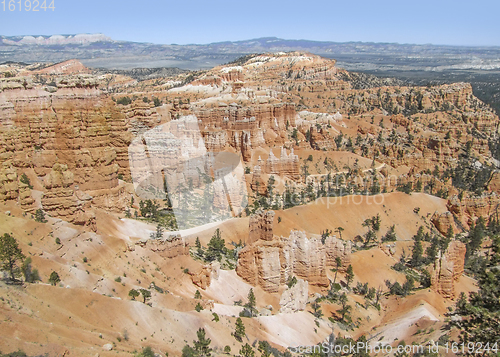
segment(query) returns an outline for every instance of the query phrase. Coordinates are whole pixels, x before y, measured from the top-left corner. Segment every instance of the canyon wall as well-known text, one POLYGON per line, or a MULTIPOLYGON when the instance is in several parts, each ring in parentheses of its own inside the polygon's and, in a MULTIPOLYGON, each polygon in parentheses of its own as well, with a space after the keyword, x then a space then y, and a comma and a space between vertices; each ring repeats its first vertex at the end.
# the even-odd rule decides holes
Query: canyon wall
POLYGON ((454 285, 456 280, 463 274, 466 249, 466 245, 458 241, 452 241, 449 245, 445 253, 436 257, 433 267, 431 269, 431 285, 433 289, 445 297, 449 298, 453 298, 455 295, 454 285))
POLYGON ((276 292, 294 276, 302 279, 313 285, 322 286, 329 286, 329 281, 326 274, 327 266, 335 266, 335 257, 340 257, 342 261, 342 269, 346 269, 350 262, 351 246, 350 242, 344 242, 334 237, 328 237, 324 245, 319 237, 308 238, 304 232, 298 231, 292 231, 289 237, 275 237, 272 233, 272 219, 274 212, 259 212, 250 218, 250 235, 247 245, 239 253, 236 273, 253 286, 260 286, 267 292, 276 292))

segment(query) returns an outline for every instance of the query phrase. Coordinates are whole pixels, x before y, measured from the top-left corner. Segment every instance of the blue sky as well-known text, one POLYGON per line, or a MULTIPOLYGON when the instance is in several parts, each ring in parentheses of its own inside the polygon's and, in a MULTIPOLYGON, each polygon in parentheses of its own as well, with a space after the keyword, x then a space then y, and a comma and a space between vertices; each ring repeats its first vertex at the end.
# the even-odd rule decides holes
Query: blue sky
POLYGON ((117 40, 172 44, 205 43, 273 36, 289 39, 304 39, 343 42, 350 41, 447 44, 454 45, 491 45, 500 46, 500 1, 425 0, 417 1, 364 1, 295 1, 281 2, 269 0, 239 1, 207 1, 189 0, 185 1, 119 0, 54 0, 55 11, 28 12, 24 11, 3 11, 3 5, 0 0, 0 35, 103 33, 117 40))

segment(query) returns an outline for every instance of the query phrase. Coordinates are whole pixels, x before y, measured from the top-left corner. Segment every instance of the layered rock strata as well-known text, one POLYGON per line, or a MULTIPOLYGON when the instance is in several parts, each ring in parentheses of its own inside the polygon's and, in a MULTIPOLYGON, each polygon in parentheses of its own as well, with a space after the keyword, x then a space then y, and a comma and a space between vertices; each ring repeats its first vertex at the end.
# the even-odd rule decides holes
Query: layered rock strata
POLYGON ((346 269, 350 260, 351 246, 349 242, 344 245, 341 241, 332 236, 323 244, 320 237, 308 238, 304 232, 298 231, 292 231, 289 237, 275 237, 272 233, 272 219, 275 214, 260 212, 250 218, 250 232, 248 245, 239 252, 238 263, 236 273, 249 283, 255 286, 260 286, 266 291, 275 293, 293 276, 306 280, 310 284, 320 286, 328 286, 329 281, 326 275, 327 265, 335 266, 335 257, 340 257, 342 261, 342 269, 346 269))
POLYGON ((185 241, 180 235, 172 235, 166 238, 154 239, 148 239, 142 240, 136 243, 137 244, 144 248, 155 252, 164 258, 173 258, 182 255, 189 255, 189 245, 185 241))

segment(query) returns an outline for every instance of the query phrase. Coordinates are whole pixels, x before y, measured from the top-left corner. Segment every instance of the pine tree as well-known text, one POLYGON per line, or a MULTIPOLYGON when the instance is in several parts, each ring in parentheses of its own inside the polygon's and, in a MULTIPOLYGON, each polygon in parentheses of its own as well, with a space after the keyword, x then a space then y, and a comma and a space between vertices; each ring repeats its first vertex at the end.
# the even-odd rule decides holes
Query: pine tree
POLYGON ((254 357, 255 355, 255 353, 252 348, 247 342, 240 350, 239 352, 242 357, 254 357))
POLYGON ((375 232, 371 229, 369 229, 367 233, 364 236, 364 247, 368 247, 371 243, 375 243, 377 241, 377 237, 375 232))
POLYGON ((57 272, 53 271, 52 272, 49 277, 49 283, 53 286, 57 285, 61 280, 57 272))
POLYGON ((378 232, 380 230, 381 220, 380 216, 378 213, 377 216, 373 217, 372 220, 372 224, 373 230, 378 232))
POLYGON ((252 312, 255 310, 256 306, 256 298, 254 293, 253 288, 251 288, 248 294, 248 301, 247 306, 251 311, 252 312))
POLYGON ((243 335, 244 337, 245 335, 245 327, 241 318, 239 316, 236 321, 234 336, 237 341, 242 342, 243 335))
POLYGON ((317 300, 314 300, 311 304, 312 310, 313 308, 313 313, 312 313, 315 318, 321 318, 323 315, 323 311, 322 313, 321 307, 317 300))
MULTIPOLYGON (((463 292, 458 300, 455 309, 455 314, 462 316, 462 319, 453 319, 451 325, 457 327, 460 333, 459 342, 465 344, 472 343, 476 344, 480 343, 484 346, 487 341, 489 344, 489 348, 500 345, 500 311, 500 275, 497 268, 500 261, 500 237, 493 237, 492 248, 493 254, 488 259, 486 269, 479 270, 477 279, 479 291, 470 293, 468 300, 463 292)), ((484 352, 488 355, 497 355, 491 350, 484 352)))
POLYGON ((163 237, 163 233, 164 229, 163 228, 159 223, 156 227, 156 231, 155 238, 158 239, 162 238, 163 237))
POLYGON ((435 236, 434 236, 431 241, 431 245, 427 247, 426 252, 426 263, 428 264, 434 262, 435 259, 437 255, 439 244, 439 239, 435 236))
POLYGON ((393 242, 397 241, 397 237, 395 231, 395 225, 392 225, 387 232, 382 238, 382 242, 393 242))
POLYGON ((46 223, 48 221, 45 218, 45 214, 43 210, 41 209, 37 209, 35 213, 35 221, 38 222, 42 223, 46 223))
POLYGON ((339 226, 336 230, 339 234, 340 239, 342 239, 342 233, 344 230, 344 228, 339 226))
POLYGON ((195 243, 196 250, 196 254, 201 258, 203 258, 204 254, 199 237, 197 237, 195 243))
POLYGON ((350 322, 350 316, 349 314, 352 308, 351 306, 347 304, 348 300, 347 296, 344 292, 339 298, 339 301, 342 306, 342 308, 336 311, 341 314, 341 321, 346 322, 346 323, 350 322))
POLYGON ((352 265, 349 265, 347 269, 346 274, 347 288, 349 288, 349 287, 352 282, 354 278, 354 274, 352 265))
POLYGON ((420 241, 424 239, 425 234, 424 233, 424 227, 422 226, 420 226, 416 234, 411 238, 416 241, 420 241))
POLYGON ((196 306, 195 307, 195 311, 199 312, 203 310, 203 306, 198 302, 196 306))
POLYGON ((209 357, 211 356, 212 348, 210 348, 211 341, 212 340, 206 337, 205 329, 203 328, 199 328, 197 332, 197 336, 198 340, 197 341, 193 341, 194 345, 194 349, 200 357, 209 357))
POLYGON ((486 234, 486 230, 484 218, 480 217, 477 221, 475 225, 472 223, 469 233, 469 241, 466 246, 467 248, 466 254, 467 258, 471 256, 480 249, 483 240, 486 234))
POLYGON ((16 280, 16 276, 19 272, 19 268, 17 266, 17 261, 26 259, 18 245, 18 243, 14 237, 7 233, 2 236, 0 236, 0 266, 1 270, 4 270, 9 272, 11 280, 16 280))
POLYGON ((207 246, 207 250, 205 254, 205 259, 210 262, 216 260, 221 262, 222 257, 226 250, 225 245, 225 241, 221 238, 221 234, 219 228, 217 228, 214 234, 209 242, 207 246))
POLYGON ((412 252, 411 263, 412 267, 417 268, 421 266, 423 262, 423 250, 421 241, 415 241, 412 252))
POLYGON ((255 312, 256 312, 256 308, 255 308, 257 303, 255 297, 255 295, 253 291, 253 289, 252 287, 248 293, 248 301, 245 305, 245 307, 249 310, 250 314, 250 317, 253 317, 255 312))

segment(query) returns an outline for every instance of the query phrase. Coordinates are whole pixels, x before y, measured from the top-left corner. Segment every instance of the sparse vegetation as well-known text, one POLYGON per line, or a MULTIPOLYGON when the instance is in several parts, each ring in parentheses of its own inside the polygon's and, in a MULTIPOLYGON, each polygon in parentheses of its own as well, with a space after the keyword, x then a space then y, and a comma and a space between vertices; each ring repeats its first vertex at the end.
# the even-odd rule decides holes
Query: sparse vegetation
POLYGON ((132 300, 135 300, 140 294, 140 292, 134 289, 131 289, 128 294, 128 296, 132 298, 132 300))
POLYGON ((127 96, 123 97, 122 97, 116 100, 116 103, 120 105, 130 105, 132 102, 132 100, 127 96))
POLYGON ((56 286, 61 280, 58 273, 54 271, 53 270, 48 279, 49 283, 53 286, 56 286))
POLYGON ((33 185, 32 187, 30 180, 26 174, 24 173, 23 173, 20 178, 20 182, 21 182, 25 184, 30 188, 28 189, 33 189, 33 185))
POLYGON ((147 299, 151 298, 151 292, 149 290, 143 289, 141 289, 139 290, 141 294, 143 297, 143 303, 146 303, 147 299))
POLYGON ((45 218, 45 214, 43 210, 41 209, 37 209, 35 213, 35 221, 38 222, 42 223, 46 223, 48 221, 45 218))

